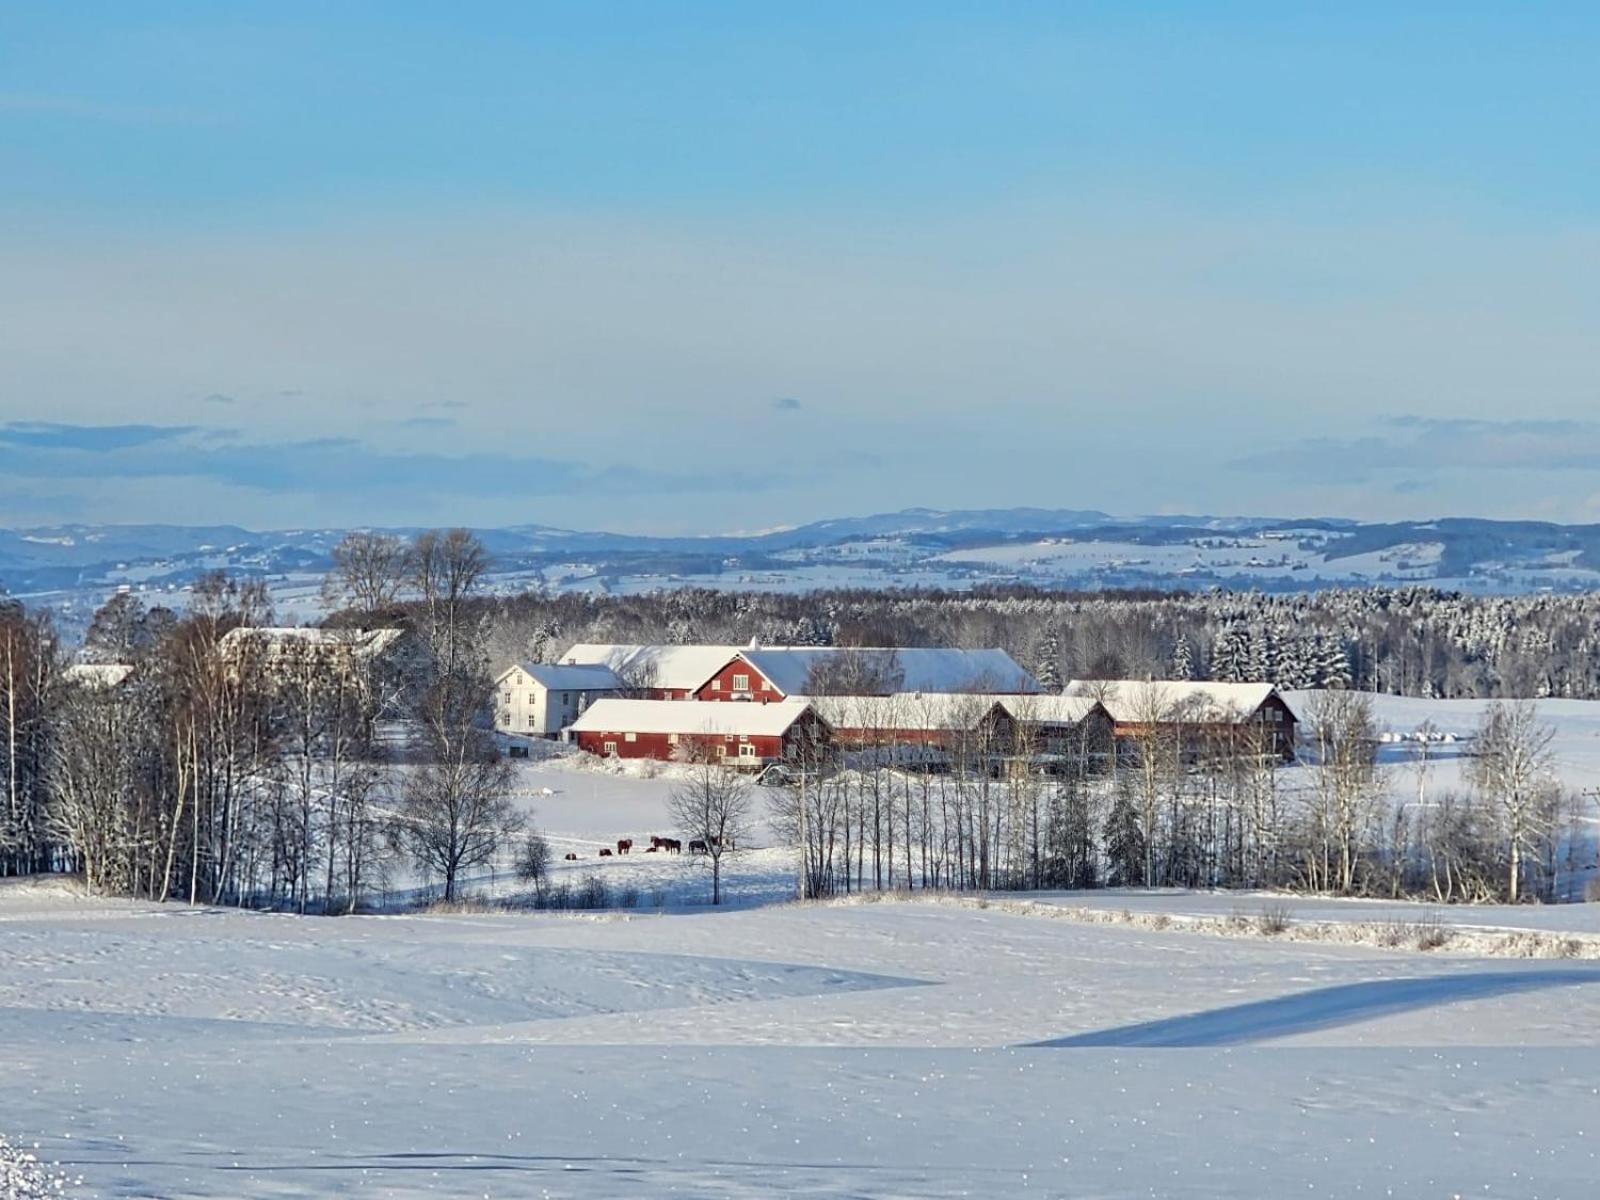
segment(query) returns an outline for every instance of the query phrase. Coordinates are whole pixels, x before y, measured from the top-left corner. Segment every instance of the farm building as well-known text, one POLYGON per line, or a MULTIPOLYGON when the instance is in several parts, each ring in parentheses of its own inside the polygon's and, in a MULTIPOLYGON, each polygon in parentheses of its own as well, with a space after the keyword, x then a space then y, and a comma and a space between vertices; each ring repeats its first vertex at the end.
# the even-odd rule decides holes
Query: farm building
POLYGON ((1011 739, 1015 745, 1019 736, 1033 755, 1055 760, 1081 762, 1093 770, 1109 765, 1114 747, 1115 728, 1113 718, 1104 705, 1093 697, 1064 695, 1010 695, 996 698, 1002 716, 996 721, 995 734, 999 740, 1011 739))
POLYGON ((257 668, 273 689, 304 687, 311 679, 341 680, 369 694, 375 713, 394 717, 409 706, 408 699, 432 670, 428 648, 413 632, 397 628, 241 627, 229 631, 219 642, 221 656, 231 673, 257 668))
POLYGON ((736 651, 700 680, 692 692, 696 699, 711 701, 760 701, 821 695, 886 696, 909 693, 974 694, 1036 693, 1041 690, 1037 681, 1001 649, 821 647, 754 647, 736 651))
POLYGON ((521 663, 509 667, 496 678, 496 729, 503 733, 531 737, 553 738, 575 720, 597 699, 619 695, 623 682, 610 667, 596 664, 547 664, 521 663))
POLYGON ((118 688, 132 676, 134 669, 133 665, 122 663, 73 663, 64 669, 61 676, 65 682, 92 691, 103 691, 118 688))
POLYGON ((562 665, 600 665, 610 668, 623 683, 623 693, 628 696, 662 700, 687 700, 701 684, 740 651, 738 646, 714 645, 642 645, 595 643, 580 643, 570 648, 561 658, 562 665))
POLYGON ((834 741, 841 746, 933 750, 942 754, 893 755, 895 761, 915 761, 931 767, 948 760, 953 753, 988 759, 1026 758, 1041 765, 1074 763, 1088 770, 1101 770, 1109 761, 1113 743, 1112 720, 1101 704, 1091 698, 1027 694, 986 695, 971 693, 905 693, 892 696, 819 696, 812 701, 834 731, 834 741))
POLYGON ((612 698, 596 700, 569 728, 572 736, 582 750, 607 758, 712 759, 752 768, 797 757, 807 746, 827 741, 830 731, 807 701, 783 701, 760 705, 732 705, 691 701, 672 702, 612 698))
POLYGON ((1088 681, 1074 680, 1066 688, 1066 695, 1098 699, 1112 717, 1117 744, 1125 748, 1151 736, 1173 739, 1187 758, 1227 748, 1248 751, 1256 748, 1290 762, 1295 758, 1297 716, 1271 683, 1142 680, 1088 681))

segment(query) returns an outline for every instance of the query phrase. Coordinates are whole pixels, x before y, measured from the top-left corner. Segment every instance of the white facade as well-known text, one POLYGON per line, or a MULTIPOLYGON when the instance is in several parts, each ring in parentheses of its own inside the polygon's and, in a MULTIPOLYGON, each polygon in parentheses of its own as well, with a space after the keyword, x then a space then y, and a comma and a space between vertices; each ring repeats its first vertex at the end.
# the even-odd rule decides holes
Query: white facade
POLYGON ((527 737, 555 738, 585 711, 594 699, 616 695, 623 683, 610 668, 602 665, 576 665, 518 664, 507 669, 496 680, 495 724, 498 732, 527 737))

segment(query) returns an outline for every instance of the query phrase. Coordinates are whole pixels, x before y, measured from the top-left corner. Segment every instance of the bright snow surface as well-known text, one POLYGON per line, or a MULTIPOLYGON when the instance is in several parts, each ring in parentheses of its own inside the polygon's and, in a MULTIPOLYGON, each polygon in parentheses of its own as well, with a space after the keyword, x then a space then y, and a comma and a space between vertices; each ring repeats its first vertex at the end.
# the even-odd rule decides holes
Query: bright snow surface
MULTIPOLYGON (((1211 1196, 1592 1196, 1600 1173, 1600 963, 1508 959, 1146 929, 936 903, 778 905, 788 886, 782 849, 742 849, 729 862, 736 907, 708 910, 703 868, 685 856, 594 857, 600 844, 666 831, 667 779, 546 761, 522 768, 522 794, 554 844, 562 874, 640 890, 641 909, 592 917, 524 914, 304 918, 82 899, 53 884, 0 885, 0 1133, 82 1184, 68 1194, 95 1196, 1211 1196)), ((1217 916, 1259 910, 1264 897, 1120 892, 1037 898, 1047 902, 1217 916)), ((1600 933, 1600 905, 1436 910, 1461 923, 1600 933)), ((1383 920, 1424 906, 1294 900, 1296 920, 1383 920)), ((1592 763, 1592 725, 1557 706, 1570 763, 1592 763)), ((1470 727, 1475 713, 1427 705, 1437 723, 1470 727)), ((1385 722, 1408 727, 1424 706, 1384 705, 1385 722)))

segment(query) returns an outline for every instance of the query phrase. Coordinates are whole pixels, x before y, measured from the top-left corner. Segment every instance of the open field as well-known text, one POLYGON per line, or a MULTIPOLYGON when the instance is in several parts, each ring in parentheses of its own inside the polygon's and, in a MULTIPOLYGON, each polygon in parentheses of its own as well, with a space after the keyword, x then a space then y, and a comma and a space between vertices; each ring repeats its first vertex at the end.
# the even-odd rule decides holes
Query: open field
MULTIPOLYGON (((553 843, 558 883, 598 876, 632 907, 579 915, 498 912, 311 918, 85 898, 58 880, 0 885, 0 1135, 60 1166, 70 1195, 94 1197, 345 1196, 1240 1196, 1331 1195, 1588 1197, 1600 1165, 1600 961, 1600 905, 1458 907, 1233 893, 1125 890, 792 905, 792 855, 765 826, 727 864, 732 906, 712 911, 704 864, 684 854, 598 859, 599 846, 666 831, 672 770, 554 758, 519 765, 518 797, 553 843), (1542 958, 1485 956, 1505 932, 1540 939, 1542 958), (1311 937, 1267 936, 1254 923, 1269 908, 1311 937), (1419 953, 1406 931, 1440 924, 1452 931, 1441 946, 1419 953), (1385 927, 1399 937, 1350 945, 1385 927)), ((1600 705, 1550 704, 1563 778, 1586 787, 1600 762, 1600 705)), ((1479 706, 1379 700, 1383 724, 1400 733, 1427 719, 1468 734, 1479 706)), ((1454 786, 1466 748, 1440 746, 1432 786, 1454 786)), ((468 891, 490 897, 517 890, 503 865, 475 877, 468 891)), ((1396 788, 1415 789, 1403 742, 1388 748, 1396 788)))
POLYGON ((953 906, 889 903, 587 918, 511 915, 313 919, 84 901, 39 888, 5 890, 0 901, 0 1053, 8 1067, 2 1118, 14 1142, 37 1143, 93 1196, 910 1195, 1427 1195, 1584 1196, 1592 1194, 1600 1116, 1600 965, 1433 956, 1084 925, 953 906))

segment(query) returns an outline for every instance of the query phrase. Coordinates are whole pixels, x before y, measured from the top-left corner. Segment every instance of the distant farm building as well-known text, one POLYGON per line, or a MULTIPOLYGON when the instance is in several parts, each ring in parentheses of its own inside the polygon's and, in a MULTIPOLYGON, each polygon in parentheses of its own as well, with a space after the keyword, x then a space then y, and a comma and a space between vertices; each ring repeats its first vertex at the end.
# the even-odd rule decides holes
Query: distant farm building
POLYGON ((960 758, 991 763, 1009 759, 1027 760, 1050 769, 1102 770, 1109 764, 1113 741, 1113 724, 1108 712, 1094 699, 1028 693, 997 695, 973 693, 907 693, 890 696, 821 696, 812 701, 833 729, 835 742, 842 747, 892 749, 889 760, 935 767, 960 758))
POLYGON ((133 674, 134 666, 124 663, 74 663, 63 669, 62 676, 65 682, 91 691, 104 691, 118 688, 133 674))
POLYGON ((562 665, 598 665, 610 668, 622 682, 624 694, 631 697, 664 700, 681 700, 690 698, 698 687, 739 652, 740 647, 721 645, 693 645, 581 643, 570 648, 561 658, 562 665))
POLYGON ((822 695, 887 696, 915 693, 1003 694, 1040 692, 1039 682, 1001 649, 826 647, 753 647, 733 652, 693 689, 695 699, 711 701, 765 701, 822 695))
POLYGON ((597 700, 618 695, 623 689, 623 682, 610 667, 596 664, 545 664, 521 663, 508 668, 496 678, 496 727, 500 732, 528 737, 553 738, 578 718, 597 700))
POLYGON ((569 728, 580 749, 606 758, 717 761, 752 769, 774 762, 797 759, 808 747, 827 742, 830 730, 806 701, 780 701, 762 705, 732 705, 688 700, 675 702, 609 698, 596 700, 569 728))
POLYGON ((1200 681, 1127 680, 1095 681, 1074 680, 1066 689, 1067 695, 1097 699, 1111 715, 1118 746, 1127 749, 1160 739, 1174 746, 1186 760, 1217 753, 1272 755, 1286 762, 1295 759, 1298 717, 1270 683, 1228 683, 1200 681))

